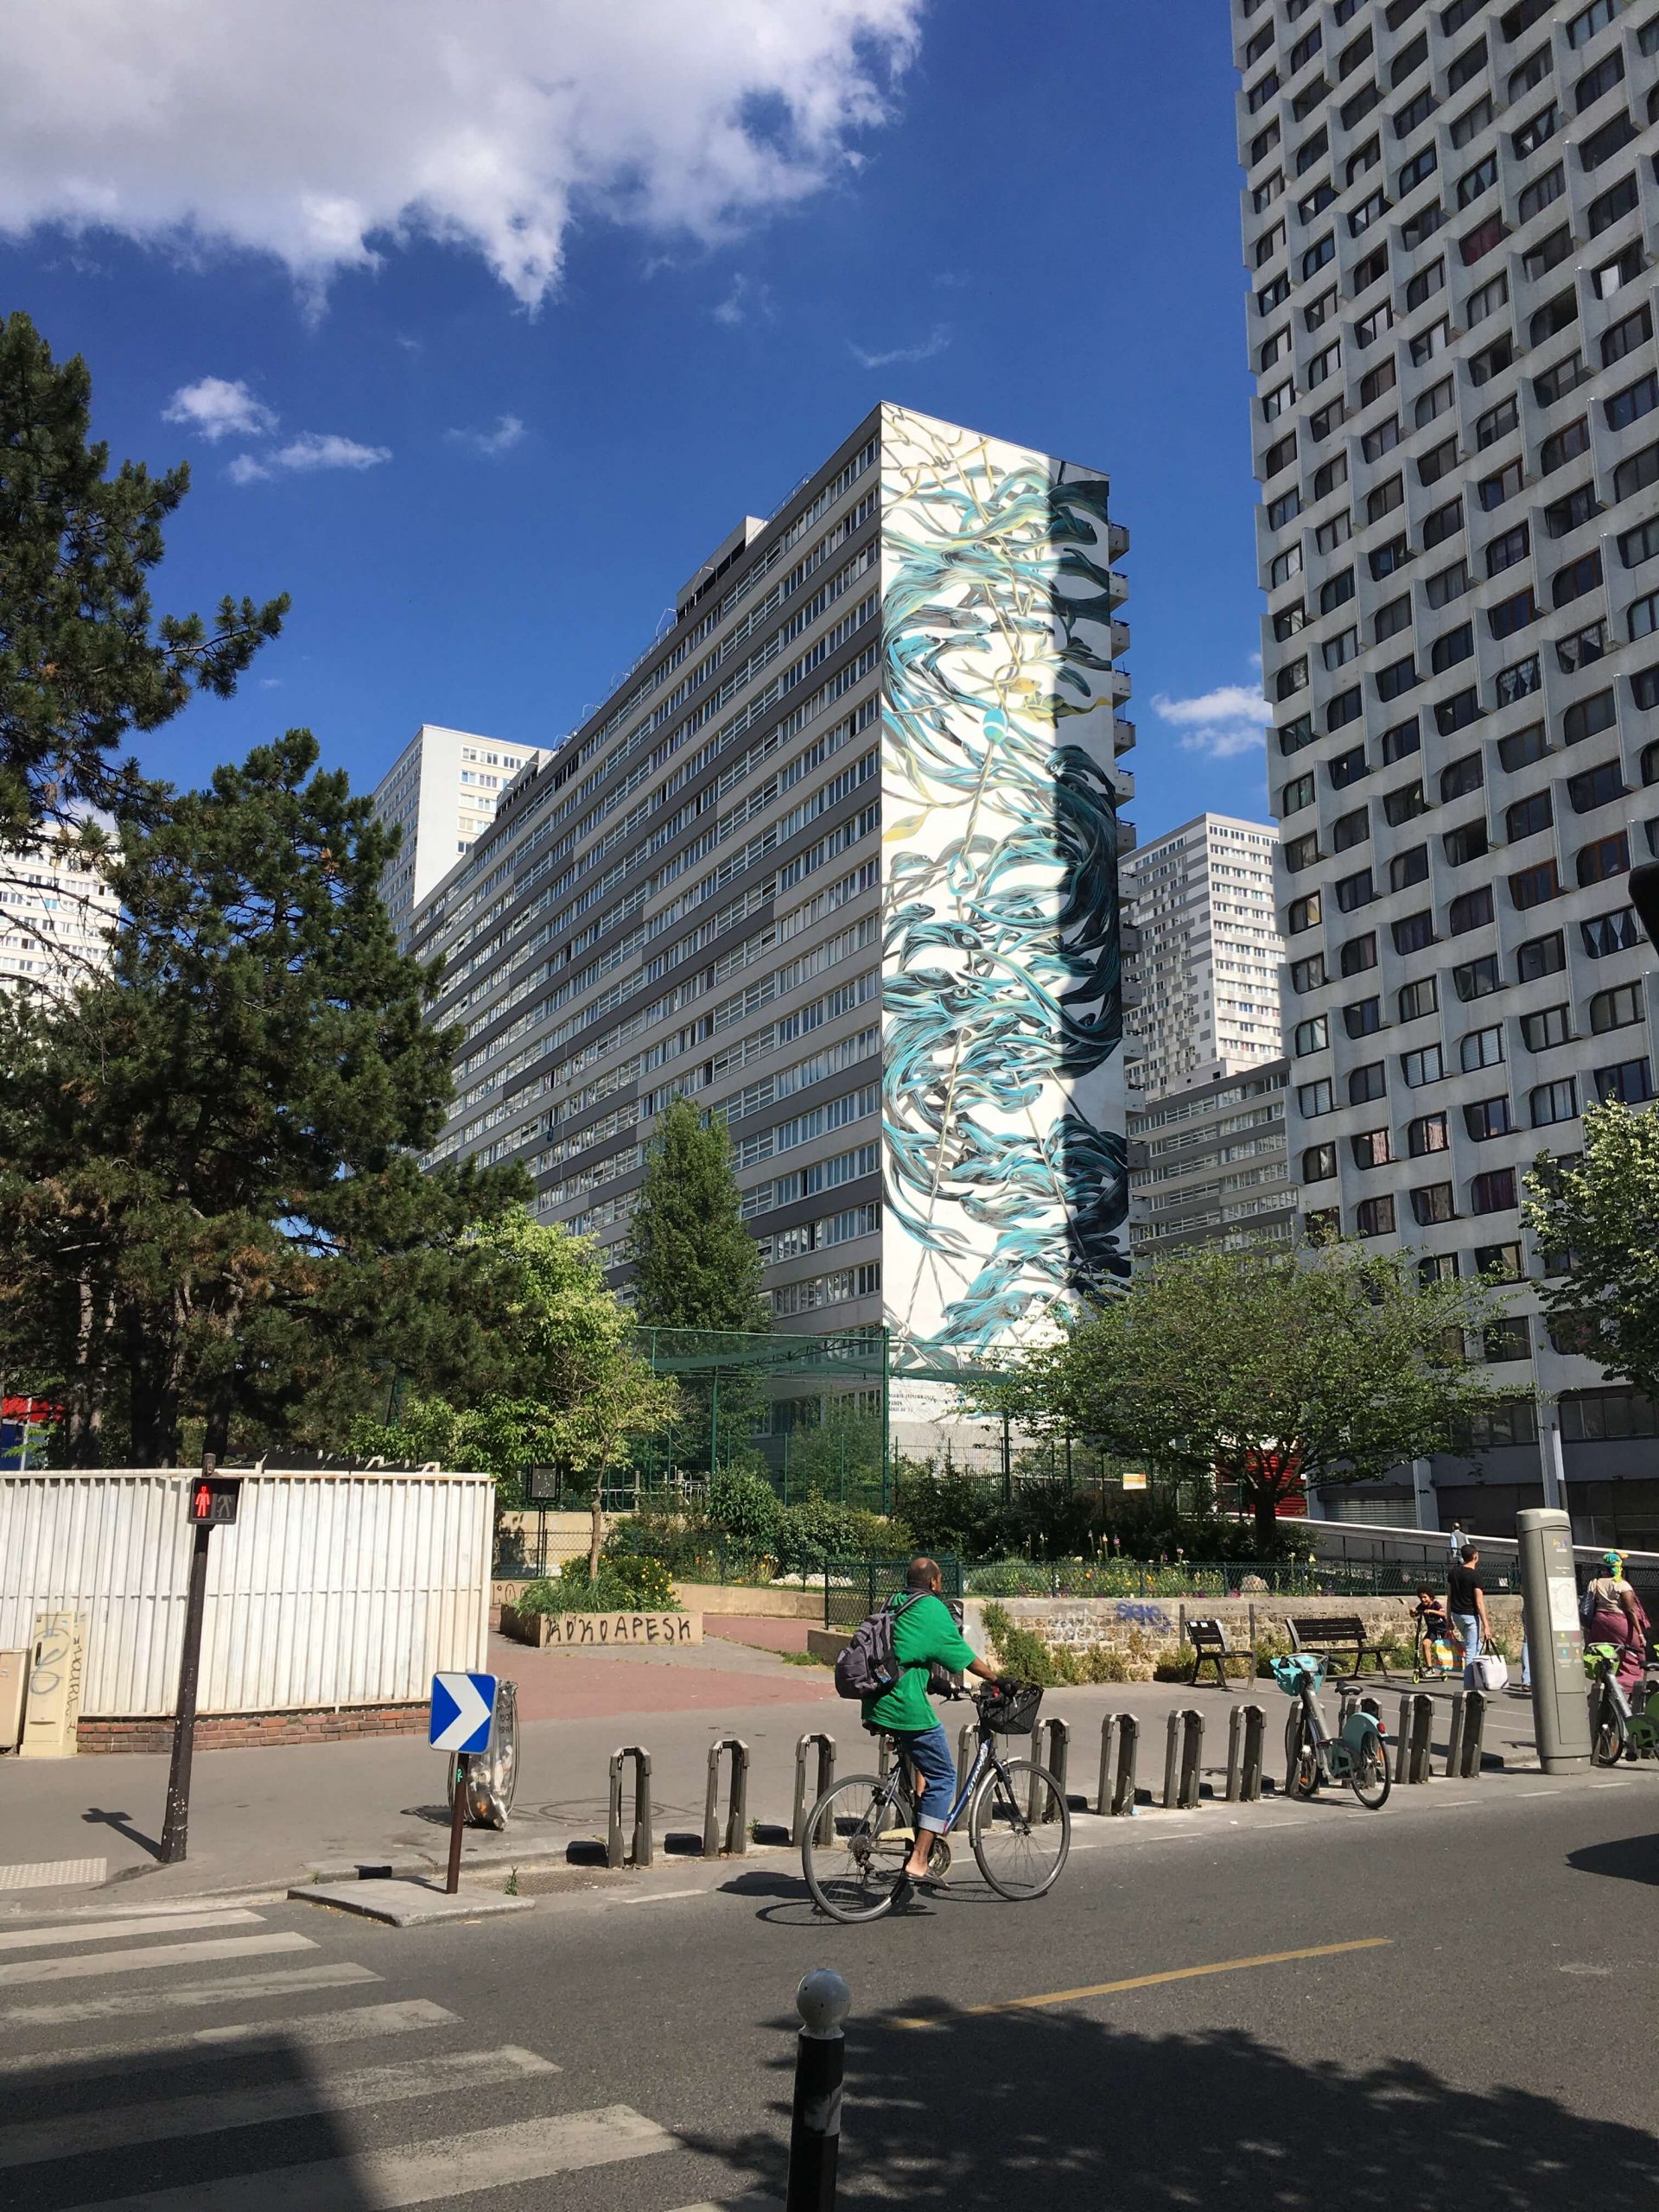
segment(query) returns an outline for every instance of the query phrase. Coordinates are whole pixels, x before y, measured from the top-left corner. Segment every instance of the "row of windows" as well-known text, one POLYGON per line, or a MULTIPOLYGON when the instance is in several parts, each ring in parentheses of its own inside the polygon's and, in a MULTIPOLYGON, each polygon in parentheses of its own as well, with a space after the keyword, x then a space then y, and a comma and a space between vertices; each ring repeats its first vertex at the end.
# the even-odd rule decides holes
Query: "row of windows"
MULTIPOLYGON (((1643 1056, 1594 1068, 1590 1077, 1599 1103, 1645 1103, 1654 1096, 1650 1061, 1643 1056)), ((1539 1128, 1575 1117, 1580 1109, 1577 1078, 1565 1078, 1534 1088, 1529 1095, 1529 1125, 1539 1128)), ((1517 1127, 1507 1093, 1470 1103, 1464 1108, 1466 1132, 1476 1142, 1510 1134, 1517 1127)), ((1447 1071, 1444 1047, 1436 1042, 1399 1055, 1401 1075, 1407 1089, 1422 1088, 1444 1079, 1447 1071)), ((1351 1107, 1377 1101, 1387 1095, 1386 1063, 1377 1060, 1352 1069, 1346 1080, 1347 1103, 1351 1107)), ((1297 1086, 1298 1111, 1303 1120, 1316 1120, 1337 1109, 1334 1078, 1322 1077, 1297 1086)), ((1446 1115, 1419 1116, 1408 1128, 1408 1153, 1445 1147, 1446 1115), (1438 1128, 1441 1144, 1433 1141, 1438 1128), (1421 1147, 1412 1135, 1421 1133, 1421 1147)), ((1462 1044, 1490 1057, 1461 1059, 1465 1073, 1503 1063, 1503 1031, 1470 1033, 1462 1044)), ((1369 1166, 1389 1163, 1386 1133, 1376 1131, 1352 1141, 1357 1149, 1363 1141, 1376 1154, 1361 1160, 1356 1149, 1356 1165, 1369 1166)), ((1564 1007, 1545 1010, 1566 1017, 1569 1010, 1564 1007)))
MULTIPOLYGON (((1632 982, 1592 993, 1587 1005, 1590 1034, 1599 1035, 1637 1024, 1646 1017, 1642 984, 1632 982)), ((1397 1020, 1402 1027, 1440 1012, 1439 978, 1430 975, 1401 986, 1396 994, 1397 1020)), ((1374 995, 1338 1008, 1347 1038, 1355 1041, 1387 1027, 1381 995, 1374 995)), ((1460 1057, 1465 1071, 1503 1059, 1501 1029, 1488 1027, 1468 1033, 1460 1044, 1460 1057)), ((1297 1022, 1293 1033, 1294 1055, 1302 1058, 1329 1047, 1332 1015, 1323 1014, 1297 1022)), ((1484 996, 1486 988, 1502 988, 1496 955, 1455 972, 1460 997, 1467 1003, 1471 993, 1484 996), (1471 969, 1484 971, 1476 977, 1471 969)), ((1552 952, 1563 950, 1559 934, 1549 946, 1552 952)), ((1550 1044, 1569 1040, 1551 1037, 1550 1044)))

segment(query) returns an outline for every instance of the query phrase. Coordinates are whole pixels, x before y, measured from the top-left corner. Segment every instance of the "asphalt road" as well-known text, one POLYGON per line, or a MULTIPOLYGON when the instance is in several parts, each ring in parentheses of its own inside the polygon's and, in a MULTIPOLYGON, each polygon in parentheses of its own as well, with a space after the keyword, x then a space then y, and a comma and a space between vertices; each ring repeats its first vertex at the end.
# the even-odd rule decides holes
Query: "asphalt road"
POLYGON ((780 2187, 798 1977, 832 1963, 851 1984, 842 2207, 1238 2208, 1651 2212, 1659 2183, 1652 1961, 1659 1923, 1659 1772, 1586 1781, 1438 1782, 1370 1816, 1348 1801, 1087 1823, 1059 1889, 1039 1904, 1005 1905, 963 1882, 927 1916, 849 1930, 817 1922, 787 1858, 670 1866, 629 1878, 566 1877, 527 1914, 404 1933, 287 1903, 191 1927, 93 1915, 0 1923, 0 2189, 14 2212, 92 2205, 141 2212, 341 2212, 458 2199, 478 2212, 667 2212, 780 2187))

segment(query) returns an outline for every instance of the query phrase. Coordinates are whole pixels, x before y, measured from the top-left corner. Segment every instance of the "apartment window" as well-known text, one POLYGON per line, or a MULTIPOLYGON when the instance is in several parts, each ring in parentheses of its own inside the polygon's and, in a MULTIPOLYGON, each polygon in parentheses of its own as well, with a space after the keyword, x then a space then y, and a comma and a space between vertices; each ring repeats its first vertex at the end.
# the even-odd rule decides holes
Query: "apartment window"
POLYGON ((1424 549, 1428 550, 1463 529, 1464 520, 1462 500, 1458 497, 1427 515, 1421 524, 1424 549))
POLYGON ((1298 1086, 1298 1111, 1303 1119, 1316 1118, 1334 1109, 1334 1102, 1332 1083, 1328 1078, 1298 1086))
POLYGON ((1380 998, 1372 998, 1353 1002, 1343 1009, 1345 1034, 1351 1039, 1357 1039, 1379 1031, 1382 1026, 1380 998))
POLYGON ((1287 910, 1287 935, 1301 933, 1319 925, 1322 918, 1320 893, 1314 892, 1292 901, 1287 910))
POLYGON ((1460 867, 1484 856, 1489 849, 1487 829, 1484 820, 1461 825, 1444 834, 1443 843, 1446 859, 1449 866, 1460 867))
POLYGON ((1370 570, 1373 581, 1382 582, 1404 566, 1411 557, 1408 540, 1402 535, 1372 549, 1368 557, 1370 570))
POLYGON ((1438 354, 1446 350, 1452 340, 1452 331, 1449 319, 1442 317, 1410 339, 1408 349, 1414 366, 1424 366, 1438 354))
POLYGON ((1308 389, 1312 390, 1325 382, 1341 365, 1341 347, 1338 340, 1310 358, 1306 365, 1306 382, 1308 389))
POLYGON ((1287 230, 1284 223, 1281 220, 1257 236, 1253 250, 1255 265, 1258 268, 1264 266, 1283 245, 1286 240, 1287 230))
POLYGON ((1311 333, 1319 330, 1335 313, 1339 297, 1334 285, 1306 303, 1302 311, 1306 328, 1311 333))
POLYGON ((1431 668, 1435 674, 1443 673, 1471 656, 1474 651, 1474 635, 1471 623, 1465 622, 1443 634, 1433 643, 1431 649, 1431 668))
POLYGON ((1529 341, 1535 346, 1545 343, 1559 332, 1572 326, 1579 318, 1578 299, 1575 291, 1568 290, 1559 295, 1532 315, 1529 323, 1529 341))
POLYGON ((1659 554, 1659 517, 1647 520, 1635 528, 1621 534, 1618 542, 1622 563, 1627 569, 1641 565, 1659 554))
POLYGON ((1584 382, 1590 374, 1580 351, 1575 348, 1573 353, 1533 379, 1535 397, 1542 409, 1553 406, 1584 382))
POLYGON ((1534 1128, 1548 1127, 1574 1118, 1578 1111, 1575 1078, 1567 1077, 1534 1087, 1529 1094, 1529 1124, 1534 1128))
POLYGON ((1441 226, 1446 219, 1446 210, 1436 199, 1422 207, 1402 226, 1401 236, 1402 246, 1408 251, 1414 251, 1441 226))
POLYGON ((1589 1018, 1592 1033, 1598 1034, 1640 1022, 1643 1019, 1644 1008, 1641 983, 1632 983, 1594 993, 1589 1002, 1589 1018))
MULTIPOLYGON (((1452 123, 1450 132, 1451 143, 1454 148, 1461 148, 1471 143, 1494 120, 1495 106, 1490 96, 1484 96, 1452 123)), ((1473 176, 1487 165, 1484 162, 1468 175, 1473 176)), ((1496 156, 1491 157, 1492 175, 1496 175, 1496 156)), ((1459 204, 1465 204, 1461 185, 1459 190, 1459 204)))
POLYGON ((1571 1039, 1570 1008, 1564 1003, 1530 1011, 1522 1014, 1520 1026, 1523 1042, 1529 1051, 1536 1052, 1559 1046, 1571 1039))
POLYGON ((1276 642, 1286 643, 1306 626, 1306 615, 1304 603, 1299 601, 1275 612, 1272 617, 1274 635, 1276 642))
POLYGON ((1287 381, 1262 395, 1259 403, 1263 420, 1269 421, 1276 419, 1286 411, 1294 402, 1296 396, 1294 383, 1287 381))
POLYGON ((1435 941, 1432 912, 1425 911, 1398 919, 1391 925, 1391 937, 1396 954, 1408 957, 1425 950, 1435 941))
POLYGON ((1419 779, 1387 794, 1382 801, 1385 817, 1391 826, 1402 826, 1427 810, 1427 803, 1422 783, 1419 779))
POLYGON ((1257 113, 1279 90, 1280 80, 1276 71, 1269 71, 1247 90, 1247 108, 1251 114, 1257 113))
POLYGON ((1254 167, 1281 143, 1281 128, 1275 119, 1264 130, 1257 134, 1252 140, 1249 151, 1250 165, 1254 167))
POLYGON ((1334 1144, 1327 1143, 1306 1147, 1302 1152, 1300 1180, 1305 1184, 1332 1179, 1337 1174, 1337 1151, 1334 1144))
MULTIPOLYGON (((1312 491, 1313 500, 1317 503, 1348 481, 1348 463, 1346 454, 1338 454, 1319 467, 1314 472, 1312 491)), ((1330 601, 1332 606, 1340 603, 1339 599, 1330 601)), ((1324 605, 1322 600, 1322 611, 1331 611, 1324 605)))
POLYGON ((1497 603, 1489 610, 1488 618, 1491 634, 1496 639, 1502 640, 1528 626, 1536 619, 1539 611, 1532 591, 1529 586, 1521 592, 1497 603))
POLYGON ((1375 932, 1368 932, 1344 943, 1339 954, 1339 971, 1344 979, 1370 970, 1377 965, 1377 941, 1375 932))
POLYGON ((1290 973, 1292 988, 1299 995, 1323 987, 1326 980, 1324 954, 1316 954, 1291 963, 1290 973))
POLYGON ((1515 1169, 1508 1167, 1486 1171, 1471 1179, 1470 1188, 1471 1211, 1477 1215, 1514 1210, 1517 1204, 1515 1169))
POLYGON ((1638 127, 1628 112, 1622 110, 1586 137, 1580 145, 1579 150, 1581 165, 1586 173, 1592 172, 1614 156, 1638 135, 1638 127))
POLYGON ((1455 467, 1459 458, 1458 441, 1454 436, 1440 442, 1421 455, 1417 466, 1420 481, 1427 487, 1433 485, 1455 467))
POLYGON ((1357 298, 1387 273, 1389 264, 1387 246, 1379 246, 1354 265, 1351 279, 1352 296, 1357 298))
POLYGON ((1327 671, 1333 671, 1358 656, 1360 646, 1357 628, 1351 627, 1322 642, 1321 649, 1323 665, 1327 671))
POLYGON ((1455 394, 1454 380, 1448 377, 1440 379, 1420 395, 1414 404, 1414 425, 1420 429, 1425 427, 1453 405, 1455 394))
POLYGON ((1294 1051, 1298 1057, 1328 1048, 1328 1018, 1323 1014, 1303 1021, 1296 1026, 1294 1034, 1294 1051))
MULTIPOLYGON (((1636 178, 1633 175, 1625 177, 1599 196, 1586 211, 1586 226, 1590 237, 1595 237, 1634 210, 1639 203, 1639 192, 1636 178)), ((1653 100, 1650 94, 1649 120, 1653 121, 1653 100)))
POLYGON ((1480 710, 1478 691, 1471 686, 1436 704, 1434 710, 1437 730, 1443 735, 1452 736, 1479 719, 1480 710))
POLYGON ((1505 1095, 1465 1104, 1464 1112, 1465 1129, 1471 1141, 1480 1142, 1510 1134, 1512 1126, 1510 1098, 1505 1095))
POLYGON ((1376 462, 1401 442, 1402 427, 1397 415, 1378 423, 1363 434, 1361 442, 1363 456, 1367 461, 1376 462))
POLYGON ((1437 166, 1437 150, 1432 144, 1421 149, 1402 165, 1398 174, 1397 192, 1402 199, 1419 184, 1433 173, 1437 166))
POLYGON ((1560 894, 1561 887, 1558 877, 1555 861, 1552 858, 1510 875, 1510 887, 1512 903, 1517 910, 1525 911, 1552 899, 1560 894))
POLYGON ((1553 817, 1550 792, 1547 789, 1529 794, 1511 804, 1505 811, 1506 841, 1514 844, 1551 826, 1553 817))
POLYGON ((1378 86, 1373 82, 1351 98, 1338 111, 1344 130, 1351 130, 1378 105, 1381 97, 1378 86))
POLYGON ((1489 1324, 1481 1332, 1482 1357, 1488 1363, 1501 1363, 1528 1359, 1531 1350, 1529 1320, 1525 1315, 1510 1315, 1489 1324))
POLYGON ((1529 524, 1523 522, 1488 542, 1484 553, 1486 572, 1489 578, 1527 558, 1530 550, 1529 524))
POLYGON ((1461 894, 1451 901, 1447 912, 1448 930, 1452 935, 1464 933, 1491 922, 1493 918, 1493 899, 1491 887, 1484 886, 1461 894))
POLYGON ((1583 814, 1625 796, 1627 789, 1619 760, 1614 758, 1569 778, 1567 787, 1569 801, 1575 812, 1583 814))
POLYGON ((1599 587, 1603 579, 1599 550, 1593 550, 1556 571, 1551 581, 1552 602, 1557 608, 1599 587))
POLYGON ((1351 1155, 1356 1167, 1363 1172, 1390 1164, 1392 1158, 1389 1132, 1385 1128, 1356 1134, 1350 1141, 1351 1155))
POLYGON ((1370 1103, 1386 1096, 1386 1077, 1384 1065, 1381 1061, 1358 1066, 1351 1071, 1349 1078, 1349 1103, 1357 1105, 1370 1103))
POLYGON ((1294 489, 1268 503, 1267 512, 1269 526, 1275 530, 1283 528, 1300 512, 1300 498, 1299 490, 1294 489))
POLYGON ((1527 158, 1552 137, 1559 127, 1560 118, 1558 107, 1552 102, 1512 134, 1513 152, 1517 159, 1527 158))
POLYGON ((1367 772, 1365 753, 1363 745, 1348 749, 1336 756, 1327 765, 1327 774, 1332 789, 1344 789, 1363 778, 1367 772))
POLYGON ((1288 58, 1288 67, 1293 74, 1300 70, 1319 48, 1322 42, 1322 28, 1316 23, 1311 30, 1291 47, 1288 58))
POLYGON ((1544 724, 1535 723, 1501 738, 1498 742, 1499 762, 1506 772, 1515 772, 1546 757, 1550 751, 1544 724))
POLYGON ((1567 708, 1563 717, 1563 734, 1567 746, 1574 745, 1613 726, 1616 720, 1616 702, 1614 691, 1609 688, 1573 702, 1567 708))
POLYGON ((1512 394, 1478 418, 1475 427, 1477 448, 1484 451, 1518 426, 1518 399, 1512 394))
POLYGON ((1650 372, 1637 381, 1611 397, 1605 404, 1604 412, 1609 429, 1615 432, 1623 429, 1659 405, 1659 373, 1650 372))
MULTIPOLYGON (((1488 59, 1486 43, 1483 37, 1452 60, 1447 69, 1446 83, 1448 93, 1454 93, 1471 82, 1485 69, 1488 59)), ((1413 44, 1426 50, 1426 41, 1421 38, 1413 44)))
POLYGON ((1467 1003, 1503 988, 1502 975, 1497 955, 1490 954, 1455 967, 1452 971, 1453 987, 1460 1001, 1467 1003))
POLYGON ((1565 194, 1565 168, 1558 163, 1531 181, 1520 194, 1516 205, 1517 220, 1523 225, 1565 194))
POLYGON ((1516 955, 1517 981, 1523 985, 1564 970, 1566 963, 1565 941, 1561 932, 1556 931, 1526 941, 1517 947, 1516 955))
POLYGON ((1414 1117, 1408 1122, 1406 1131, 1408 1154, 1414 1158, 1427 1157, 1449 1151, 1448 1116, 1443 1112, 1414 1117))
POLYGON ((1519 459, 1509 463, 1502 469, 1481 480, 1476 486, 1482 508, 1487 512, 1494 511, 1520 492, 1522 483, 1522 468, 1519 459))
POLYGON ((1332 824, 1332 840, 1334 851, 1347 850, 1365 841, 1370 834, 1369 813, 1367 808, 1362 807, 1340 817, 1332 824))
POLYGON ((1330 554, 1349 541, 1352 535, 1351 513, 1345 511, 1317 525, 1315 531, 1316 550, 1322 554, 1330 554))
POLYGON ((1633 909, 1626 906, 1608 914, 1580 923, 1580 936, 1586 955, 1592 959, 1605 957, 1618 952, 1637 949, 1643 942, 1633 909))
POLYGON ((1546 531, 1552 538, 1560 538, 1600 512, 1592 485, 1586 484, 1547 506, 1543 512, 1546 531))
POLYGON ((1392 118, 1392 126, 1396 137, 1402 140, 1408 137, 1435 111, 1438 103, 1430 89, 1427 86, 1392 118))
POLYGON ((1373 620, 1373 643, 1380 644, 1411 627, 1411 607, 1408 594, 1403 594, 1378 609, 1373 620))
POLYGON ((1575 859, 1577 882, 1581 888, 1628 872, 1630 864, 1627 834, 1621 832, 1591 842, 1580 849, 1575 859))
POLYGON ((1371 870, 1367 868, 1338 880, 1334 887, 1337 906, 1340 912, 1352 912, 1370 902, 1376 895, 1371 870))
POLYGON ((1565 27, 1569 47, 1576 49, 1586 44, 1599 31, 1614 20, 1618 10, 1618 0, 1592 0, 1592 3, 1570 20, 1565 27))
POLYGON ((1442 1079, 1445 1071, 1442 1048, 1436 1043, 1402 1054, 1401 1063, 1403 1079, 1408 1088, 1418 1088, 1442 1079))
POLYGON ((1448 1182, 1413 1188, 1409 1195, 1414 1220, 1421 1227, 1450 1222, 1456 1217, 1452 1187, 1448 1182))
POLYGON ((1402 1023, 1407 1023, 1438 1012, 1437 978, 1428 976, 1402 987, 1397 995, 1398 1017, 1402 1023))
POLYGON ((1302 572, 1302 548, 1297 544, 1274 556, 1269 565, 1268 576, 1268 589, 1281 586, 1302 572))
POLYGON ((1418 679, 1413 658, 1408 656, 1386 665, 1376 671, 1375 681, 1378 697, 1384 702, 1393 701, 1414 686, 1418 679))
POLYGON ((1376 190, 1349 213, 1347 219, 1351 237, 1357 237, 1386 213, 1390 204, 1382 191, 1376 190))
POLYGON ((1314 776, 1309 772, 1282 785, 1281 815, 1289 815, 1313 803, 1316 791, 1314 776))
POLYGON ((1301 262, 1301 275, 1305 281, 1310 278, 1334 257, 1335 251, 1334 233, 1328 232, 1303 252, 1301 262))
POLYGON ((1252 190, 1252 210, 1258 213, 1264 212, 1281 196, 1285 188, 1285 180, 1281 171, 1275 171, 1252 190))
POLYGON ((1325 722, 1328 734, 1360 717, 1363 709, 1361 693, 1357 687, 1336 695, 1328 702, 1325 710, 1325 722))
POLYGON ((1363 1239, 1393 1234, 1396 1226, 1393 1196, 1383 1194, 1362 1200, 1355 1209, 1355 1234, 1363 1239))
POLYGON ((1464 1072, 1468 1072, 1503 1063, 1504 1057, 1502 1026, 1492 1026, 1467 1033, 1461 1039, 1459 1047, 1460 1065, 1464 1072))
POLYGON ((1572 251, 1572 233, 1569 226, 1563 224, 1549 233, 1525 253, 1522 258, 1523 273, 1529 281, 1536 281, 1567 257, 1572 251))
POLYGON ((1600 1103, 1616 1100, 1630 1106, 1643 1104, 1654 1098, 1654 1090, 1649 1061, 1644 1057, 1595 1070, 1593 1077, 1600 1103))
MULTIPOLYGON (((1471 267, 1492 250, 1510 233, 1500 214, 1491 214, 1459 241, 1459 253, 1464 267, 1471 267)), ((1497 369, 1508 365, 1513 353, 1506 342, 1495 360, 1490 354, 1483 359, 1478 367, 1471 363, 1474 383, 1485 383, 1497 369)), ((1493 299, 1493 307, 1508 302, 1507 278, 1503 280, 1502 299, 1493 299)), ((1467 319, 1471 323, 1481 318, 1471 312, 1467 319)), ((1491 306, 1482 308, 1482 315, 1493 311, 1491 306)))
POLYGON ((1288 872, 1295 873, 1315 862, 1321 857, 1317 832, 1309 832, 1302 836, 1287 841, 1284 849, 1285 864, 1288 872))
POLYGON ((1510 72, 1508 81, 1508 97, 1511 103, 1522 98, 1551 73, 1553 60, 1549 46, 1546 42, 1510 72))
POLYGON ((1391 727, 1382 733, 1380 743, 1382 765, 1389 766, 1417 753, 1421 746, 1421 731, 1418 719, 1414 716, 1391 727))
POLYGON ((1291 697, 1299 690, 1306 688, 1309 681, 1309 663, 1305 654, 1287 663, 1275 672, 1274 681, 1276 697, 1281 702, 1291 697))

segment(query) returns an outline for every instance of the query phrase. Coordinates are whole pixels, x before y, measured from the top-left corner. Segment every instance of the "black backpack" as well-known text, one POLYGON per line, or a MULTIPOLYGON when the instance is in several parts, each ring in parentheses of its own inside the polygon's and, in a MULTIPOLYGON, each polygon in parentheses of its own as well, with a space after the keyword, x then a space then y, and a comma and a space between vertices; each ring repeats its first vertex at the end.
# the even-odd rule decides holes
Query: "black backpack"
POLYGON ((905 1670, 896 1656, 893 1631, 897 1619, 923 1592, 893 1598, 863 1619, 835 1662, 834 1677, 837 1694, 843 1698, 862 1700, 884 1694, 896 1685, 905 1670))

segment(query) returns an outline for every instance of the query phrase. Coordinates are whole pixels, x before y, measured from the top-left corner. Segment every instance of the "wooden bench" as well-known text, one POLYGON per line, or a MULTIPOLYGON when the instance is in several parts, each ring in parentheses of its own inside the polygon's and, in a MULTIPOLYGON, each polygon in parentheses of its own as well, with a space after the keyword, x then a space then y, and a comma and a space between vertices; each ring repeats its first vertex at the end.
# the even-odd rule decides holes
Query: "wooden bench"
POLYGON ((1214 1669, 1217 1686, 1224 1689, 1230 1687, 1227 1678, 1226 1663, 1230 1649, 1224 1624, 1214 1618, 1189 1619, 1185 1624, 1185 1632, 1195 1649, 1196 1656, 1192 1680, 1193 1686, 1197 1687, 1203 1667, 1209 1664, 1214 1669))
POLYGON ((1368 1637, 1363 1622, 1358 1616, 1329 1615, 1289 1618, 1287 1624, 1293 1651, 1313 1651, 1333 1663, 1351 1653, 1352 1664, 1348 1669, 1350 1679, 1358 1679, 1365 1656, 1374 1656, 1378 1672, 1387 1673, 1386 1661, 1381 1643, 1368 1637))

